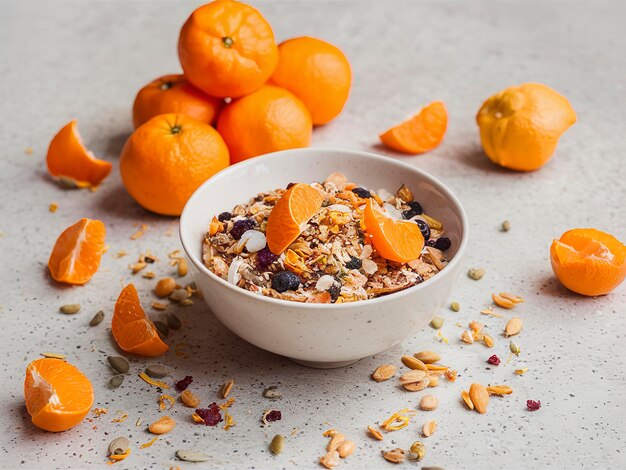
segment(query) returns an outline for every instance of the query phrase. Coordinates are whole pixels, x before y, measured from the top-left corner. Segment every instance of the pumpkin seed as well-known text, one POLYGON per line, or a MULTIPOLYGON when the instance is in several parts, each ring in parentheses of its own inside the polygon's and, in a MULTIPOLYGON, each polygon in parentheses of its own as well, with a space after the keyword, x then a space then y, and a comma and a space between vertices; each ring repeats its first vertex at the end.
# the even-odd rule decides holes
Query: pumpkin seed
POLYGON ((279 391, 276 386, 270 386, 263 391, 263 395, 265 398, 274 399, 278 399, 282 398, 282 392, 279 391))
POLYGON ((507 232, 510 230, 511 226, 510 221, 508 220, 506 220, 502 222, 501 229, 503 232, 507 232))
POLYGON ((521 319, 517 317, 512 317, 508 322, 504 330, 504 336, 507 337, 513 336, 518 334, 522 331, 523 323, 521 319))
POLYGON ((117 372, 121 374, 128 373, 129 369, 129 362, 125 358, 118 356, 108 356, 107 359, 111 367, 117 372))
POLYGON ((414 356, 415 358, 419 359, 422 363, 427 364, 432 364, 437 362, 442 359, 441 358, 438 354, 432 351, 420 351, 422 352, 415 353, 414 356))
POLYGON ((401 359, 402 363, 407 367, 414 370, 421 370, 426 371, 428 370, 425 364, 419 359, 415 357, 411 356, 402 356, 401 359))
POLYGON ((159 334, 165 337, 169 336, 169 327, 163 322, 158 320, 154 322, 154 326, 155 326, 159 334))
POLYGON ((182 324, 179 318, 173 313, 168 313, 166 316, 166 320, 167 324, 170 329, 177 330, 181 328, 182 324))
POLYGON ((74 314, 80 311, 81 305, 79 304, 67 304, 60 307, 60 311, 65 314, 74 314))
POLYGON ((459 312, 460 310, 460 304, 457 302, 452 302, 450 305, 450 309, 455 312, 459 312))
POLYGON ((100 310, 102 311, 98 311, 90 321, 88 326, 96 326, 100 324, 103 320, 105 316, 105 315, 104 311, 100 310))
POLYGON ((444 321, 443 317, 439 316, 434 316, 436 317, 433 317, 430 323, 430 326, 433 328, 438 330, 439 329, 443 326, 444 321))
POLYGON ((170 373, 170 368, 160 364, 150 365, 150 366, 146 367, 145 372, 149 377, 157 379, 167 377, 170 373))
POLYGON ((485 272, 485 270, 481 268, 473 268, 468 271, 468 275, 471 279, 475 280, 479 280, 484 276, 485 272))
POLYGON ((210 455, 206 454, 206 453, 189 450, 176 450, 176 457, 182 461, 191 462, 205 462, 210 459, 210 455))
POLYGON ((109 451, 109 455, 119 455, 124 453, 128 450, 130 446, 130 442, 128 438, 124 437, 118 437, 111 441, 108 449, 109 451))
POLYGON ((115 375, 109 380, 108 384, 109 388, 114 389, 118 388, 123 383, 124 379, 124 375, 115 375))
POLYGON ((275 435, 270 444, 270 449, 273 454, 277 455, 281 453, 284 447, 285 443, 285 437, 282 435, 278 434, 276 435, 275 435))

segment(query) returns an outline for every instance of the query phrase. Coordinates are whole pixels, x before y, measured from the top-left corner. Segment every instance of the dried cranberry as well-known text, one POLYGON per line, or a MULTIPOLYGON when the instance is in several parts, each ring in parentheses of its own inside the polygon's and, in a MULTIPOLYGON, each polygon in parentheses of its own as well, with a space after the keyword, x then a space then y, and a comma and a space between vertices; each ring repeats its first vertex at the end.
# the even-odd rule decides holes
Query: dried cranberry
POLYGON ((286 292, 288 290, 297 290, 300 285, 300 279, 297 275, 290 271, 281 271, 272 276, 271 284, 273 289, 280 293, 286 292))
POLYGON ((430 238, 431 232, 429 225, 424 221, 420 219, 417 219, 416 222, 425 240, 427 240, 430 238))
POLYGON ((195 410, 195 413, 203 419, 206 426, 216 426, 219 422, 223 421, 220 411, 219 406, 214 402, 209 405, 209 408, 200 408, 195 410))
POLYGON ((231 236, 238 241, 244 233, 249 230, 256 228, 257 224, 254 220, 250 219, 242 219, 236 221, 230 231, 231 236))
POLYGON ((353 256, 351 258, 345 265, 347 269, 360 269, 362 265, 362 260, 353 256))
POLYGON ((231 220, 233 216, 232 215, 230 212, 223 212, 218 215, 218 220, 221 222, 227 221, 231 220))
POLYGON ((533 400, 527 400, 527 407, 529 411, 535 411, 541 408, 541 404, 540 400, 535 401, 533 400))
POLYGON ((501 361, 498 357, 498 356, 494 354, 490 357, 489 358, 487 361, 489 364, 497 366, 499 365, 501 361))
POLYGON ((259 270, 264 271, 273 263, 278 259, 278 256, 271 252, 268 247, 264 247, 264 248, 257 252, 256 263, 259 270))
POLYGON ((423 209, 420 203, 415 201, 412 201, 408 203, 408 205, 410 208, 415 214, 416 215, 420 215, 423 213, 423 209))
POLYGON ((265 414, 264 416, 266 421, 269 422, 281 420, 282 416, 281 411, 275 410, 271 410, 271 411, 265 414))
POLYGON ((356 194, 358 197, 363 198, 371 198, 371 194, 367 189, 359 187, 355 187, 357 188, 352 189, 352 192, 356 194))
POLYGON ((187 389, 189 385, 193 382, 193 380, 192 376, 185 376, 185 378, 180 380, 175 383, 175 389, 181 392, 187 389))

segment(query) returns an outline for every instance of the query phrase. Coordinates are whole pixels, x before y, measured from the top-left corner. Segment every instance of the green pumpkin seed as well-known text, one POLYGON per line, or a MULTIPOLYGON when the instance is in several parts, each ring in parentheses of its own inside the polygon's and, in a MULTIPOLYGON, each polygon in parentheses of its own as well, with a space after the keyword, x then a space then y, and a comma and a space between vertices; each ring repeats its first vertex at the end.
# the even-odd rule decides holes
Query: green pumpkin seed
POLYGON ((179 318, 173 313, 168 313, 166 316, 166 320, 167 324, 170 329, 177 330, 181 328, 182 324, 179 318))
POLYGON ((109 380, 108 384, 111 389, 115 389, 119 387, 123 383, 124 379, 124 375, 115 375, 109 380))
POLYGON ((430 323, 430 325, 431 327, 438 330, 439 329, 443 326, 444 321, 443 317, 439 316, 434 316, 430 323))
POLYGON ((160 321, 155 321, 154 324, 156 328, 160 335, 167 337, 169 334, 169 328, 164 322, 160 321))
POLYGON ((282 435, 278 434, 276 435, 275 435, 270 444, 270 449, 273 454, 277 455, 281 453, 284 447, 285 443, 285 437, 282 435))
POLYGON ((119 455, 125 453, 129 449, 130 445, 130 440, 125 437, 119 437, 110 442, 109 449, 109 455, 119 455))
POLYGON ((60 311, 65 314, 74 314, 80 311, 81 305, 79 304, 67 304, 60 307, 60 311))
POLYGON ((459 312, 460 310, 460 304, 457 302, 452 302, 450 305, 450 309, 455 312, 459 312))
POLYGON ((126 374, 129 370, 129 365, 128 361, 124 358, 119 356, 108 356, 107 359, 111 367, 117 372, 121 374, 126 374))
POLYGON ((105 315, 105 313, 101 310, 102 311, 98 311, 90 321, 88 326, 96 326, 100 324, 104 319, 105 315))
POLYGON ((514 355, 519 355, 521 351, 520 347, 515 344, 516 343, 510 342, 510 349, 511 353, 516 354, 514 355))
POLYGON ((263 395, 265 398, 274 399, 278 399, 282 398, 282 392, 279 391, 276 386, 270 386, 263 391, 263 395))
POLYGON ((176 450, 176 457, 182 461, 191 462, 205 462, 210 459, 210 455, 206 454, 206 453, 189 450, 176 450))
POLYGON ((146 367, 145 372, 149 377, 153 378, 158 379, 166 377, 170 374, 170 369, 163 365, 160 364, 150 365, 150 366, 146 367))

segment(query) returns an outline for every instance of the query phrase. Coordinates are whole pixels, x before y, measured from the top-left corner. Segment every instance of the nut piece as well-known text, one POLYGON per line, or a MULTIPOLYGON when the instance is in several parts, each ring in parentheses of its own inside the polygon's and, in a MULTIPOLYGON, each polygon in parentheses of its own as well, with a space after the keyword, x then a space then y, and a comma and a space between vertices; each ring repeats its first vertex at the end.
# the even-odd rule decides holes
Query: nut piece
POLYGON ((176 423, 173 419, 168 416, 163 416, 158 420, 149 425, 148 429, 151 433, 159 435, 167 433, 174 429, 176 423))
POLYGON ((200 399, 192 392, 188 389, 186 390, 185 390, 180 394, 180 398, 184 405, 190 408, 197 408, 200 404, 200 399))
POLYGON ((337 449, 337 451, 340 457, 344 458, 352 454, 356 450, 356 446, 354 442, 349 440, 345 440, 345 441, 341 443, 337 449))
POLYGON ((428 421, 423 425, 422 430, 422 434, 424 437, 428 437, 432 435, 435 431, 437 428, 437 422, 433 420, 429 421, 428 421))
POLYGON ((489 393, 483 385, 477 383, 473 383, 470 387, 469 392, 469 397, 474 405, 475 409, 480 413, 483 414, 487 412, 487 408, 489 401, 489 393))
POLYGON ((281 453, 284 447, 285 441, 285 437, 279 434, 278 434, 276 435, 275 435, 270 444, 270 449, 273 454, 277 455, 281 453))
POLYGON ((397 190, 396 194, 396 198, 397 197, 401 199, 406 203, 411 202, 415 199, 414 198, 413 194, 409 188, 404 184, 397 190))
POLYGON ((381 451, 382 455, 387 461, 398 464, 404 462, 405 458, 405 450, 400 448, 396 448, 389 451, 381 451))
POLYGON ((156 285, 154 291, 157 296, 161 298, 165 298, 172 294, 176 287, 176 282, 172 277, 167 277, 159 280, 156 285))
POLYGON ((418 359, 425 364, 430 364, 438 362, 441 358, 438 354, 432 351, 422 351, 415 354, 414 353, 414 357, 418 359))
POLYGON ((428 370, 424 362, 417 358, 412 356, 402 356, 401 359, 402 363, 407 367, 414 370, 421 370, 426 371, 428 370))
POLYGON ((461 393, 462 398, 470 410, 472 410, 474 409, 474 405, 471 399, 470 398, 468 391, 463 390, 461 393))
POLYGON ((481 268, 473 268, 468 271, 468 275, 471 279, 475 280, 479 280, 484 276, 485 272, 485 270, 481 268))
POLYGON ((324 466, 325 468, 330 469, 336 466, 340 463, 340 459, 338 451, 331 451, 326 454, 319 459, 320 464, 324 466))
POLYGON ((439 405, 439 401, 437 397, 433 395, 424 395, 421 399, 419 405, 421 410, 427 411, 431 411, 436 409, 439 405))
POLYGON ((511 301, 515 304, 521 303, 525 300, 519 296, 516 295, 508 292, 500 292, 500 297, 504 298, 511 301))
POLYGON ((425 371, 419 370, 412 370, 403 374, 400 378, 400 382, 405 389, 409 391, 418 391, 422 390, 427 387, 430 381, 430 377, 426 373, 425 371))
POLYGON ((383 436, 381 432, 377 429, 370 425, 367 428, 367 429, 371 436, 377 440, 381 441, 383 440, 383 436))
POLYGON ((371 375, 372 379, 378 382, 384 381, 389 379, 395 375, 396 369, 395 365, 387 364, 383 364, 376 369, 371 375))
POLYGON ((339 433, 335 433, 327 445, 326 449, 329 453, 330 452, 337 450, 340 445, 344 442, 345 438, 344 434, 339 433))
POLYGON ((508 322, 504 330, 504 337, 508 337, 516 335, 520 333, 523 327, 523 323, 521 319, 517 317, 512 317, 508 322))
POLYGON ((221 398, 224 399, 228 396, 234 384, 234 380, 229 380, 222 385, 219 393, 221 398))
POLYGON ((437 387, 439 384, 439 376, 437 375, 430 375, 432 372, 429 373, 429 378, 430 380, 428 386, 429 387, 437 387))

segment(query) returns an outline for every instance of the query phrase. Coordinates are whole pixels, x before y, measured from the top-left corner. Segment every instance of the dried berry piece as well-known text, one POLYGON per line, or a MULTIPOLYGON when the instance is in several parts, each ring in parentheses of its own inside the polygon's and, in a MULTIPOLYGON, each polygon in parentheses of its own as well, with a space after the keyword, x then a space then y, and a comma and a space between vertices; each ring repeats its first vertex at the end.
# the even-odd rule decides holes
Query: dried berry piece
POLYGON ((251 230, 257 227, 257 223, 252 219, 242 219, 236 221, 230 231, 230 235, 236 240, 239 240, 245 231, 251 230))
POLYGON ((300 285, 300 279, 297 275, 290 271, 280 271, 273 276, 271 284, 273 289, 280 293, 285 292, 288 290, 297 290, 300 285))
POLYGON ((356 194, 358 197, 363 198, 371 198, 371 193, 366 189, 361 187, 357 187, 353 189, 352 188, 352 192, 356 194))
POLYGON ((268 247, 264 247, 259 251, 257 253, 256 263, 259 270, 264 271, 273 263, 278 259, 278 256, 271 252, 268 247))
POLYGON ((451 242, 449 238, 445 237, 439 237, 434 243, 434 247, 439 250, 444 251, 450 248, 451 246, 451 242))
POLYGON ((410 209, 409 209, 402 211, 402 216, 403 218, 408 220, 417 215, 419 215, 410 209))
POLYGON ((218 221, 222 222, 231 220, 232 218, 232 214, 229 212, 223 212, 218 215, 218 221))
POLYGON ((282 416, 282 415, 281 411, 277 410, 268 410, 263 413, 262 420, 264 424, 266 424, 270 422, 281 420, 282 416))
POLYGON ((352 256, 350 260, 345 265, 347 269, 360 269, 362 265, 362 260, 353 256, 352 256))
POLYGON ((424 240, 429 240, 431 233, 431 231, 429 225, 424 221, 420 219, 417 219, 416 222, 424 238, 424 240))
POLYGON ((493 354, 495 355, 490 356, 487 362, 492 365, 498 366, 500 363, 501 362, 497 355, 493 354))
POLYGON ((335 282, 333 284, 328 290, 328 291, 331 296, 331 301, 334 303, 338 298, 340 296, 342 285, 341 281, 339 279, 335 278, 335 282))
POLYGON ((223 421, 220 411, 219 406, 214 402, 209 405, 209 408, 199 408, 195 410, 195 413, 202 418, 206 426, 216 426, 219 422, 223 421))
POLYGON ((185 378, 180 380, 175 383, 175 388, 180 392, 181 392, 187 389, 189 385, 193 382, 193 377, 191 376, 185 376, 185 378))
POLYGON ((527 400, 527 407, 529 411, 535 411, 541 408, 541 404, 540 400, 535 401, 533 400, 527 400))
POLYGON ((413 212, 417 215, 419 215, 423 214, 423 209, 420 203, 416 201, 410 201, 412 202, 408 202, 408 205, 413 212))

